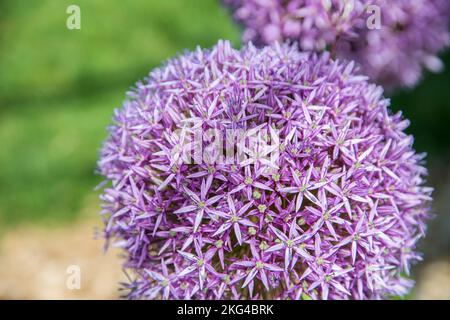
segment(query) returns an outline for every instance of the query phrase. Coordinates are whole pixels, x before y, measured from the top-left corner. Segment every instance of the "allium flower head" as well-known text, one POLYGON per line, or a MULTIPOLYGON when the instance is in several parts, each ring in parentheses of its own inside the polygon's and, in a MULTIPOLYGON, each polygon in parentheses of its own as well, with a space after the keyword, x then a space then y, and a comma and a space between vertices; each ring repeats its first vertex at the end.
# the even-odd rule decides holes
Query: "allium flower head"
POLYGON ((449 26, 450 18, 450 1, 446 0, 245 0, 223 0, 231 8, 235 19, 244 26, 243 41, 251 41, 259 45, 286 40, 297 41, 302 49, 321 51, 328 49, 337 57, 356 61, 361 65, 363 72, 376 82, 388 88, 403 86, 411 87, 417 84, 424 68, 434 72, 441 70, 443 65, 436 55, 450 44, 449 26), (375 22, 378 16, 379 27, 375 22))
POLYGON ((129 298, 201 299, 372 299, 405 294, 412 283, 406 279, 411 263, 419 259, 415 244, 424 234, 431 190, 423 185, 426 169, 421 165, 423 157, 412 149, 413 138, 403 132, 409 123, 399 114, 391 114, 381 89, 354 71, 354 64, 333 61, 327 52, 319 55, 299 52, 295 45, 277 44, 259 49, 250 44, 239 50, 232 49, 229 42, 221 41, 211 49, 185 53, 155 70, 129 94, 122 108, 116 111, 110 134, 102 149, 99 168, 109 183, 102 195, 106 238, 125 250, 127 258, 125 265, 134 277, 129 285, 129 298), (247 144, 252 135, 268 143, 247 144))

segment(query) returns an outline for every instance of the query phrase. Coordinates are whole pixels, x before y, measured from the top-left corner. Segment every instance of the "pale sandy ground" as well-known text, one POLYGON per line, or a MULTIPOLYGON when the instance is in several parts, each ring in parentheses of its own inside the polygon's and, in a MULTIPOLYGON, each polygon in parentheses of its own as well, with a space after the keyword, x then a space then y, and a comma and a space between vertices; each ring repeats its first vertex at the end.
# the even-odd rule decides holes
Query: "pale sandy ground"
POLYGON ((414 291, 413 298, 422 300, 425 299, 441 299, 450 300, 450 259, 443 259, 425 265, 419 274, 417 281, 417 285, 414 291))
MULTIPOLYGON (((64 227, 52 228, 19 227, 2 236, 0 240, 0 299, 115 299, 119 297, 118 282, 125 279, 121 269, 121 264, 117 251, 112 250, 104 254, 102 250, 102 240, 94 240, 94 226, 98 221, 85 221, 64 227), (66 284, 70 275, 75 275, 69 267, 70 274, 68 274, 68 266, 78 266, 80 273, 80 289, 69 289, 66 284)), ((69 280, 69 284, 76 284, 69 280)))
MULTIPOLYGON (((101 240, 94 240, 94 226, 100 222, 96 220, 87 220, 64 227, 52 228, 20 227, 10 231, 3 235, 0 240, 0 299, 114 299, 119 298, 118 282, 125 279, 121 269, 121 264, 118 252, 113 250, 103 254, 101 240), (67 268, 72 265, 80 266, 81 276, 81 288, 72 290, 67 288, 66 284, 68 277, 67 268)), ((450 261, 442 260, 425 265, 418 274, 418 283, 414 292, 414 298, 421 299, 450 299, 450 261)))

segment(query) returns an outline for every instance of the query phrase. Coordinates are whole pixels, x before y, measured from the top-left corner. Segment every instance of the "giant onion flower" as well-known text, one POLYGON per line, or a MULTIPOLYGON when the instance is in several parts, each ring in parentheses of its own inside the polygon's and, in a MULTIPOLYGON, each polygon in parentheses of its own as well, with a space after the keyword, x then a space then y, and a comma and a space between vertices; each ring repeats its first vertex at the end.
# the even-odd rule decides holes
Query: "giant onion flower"
POLYGON ((267 44, 276 41, 290 40, 299 42, 300 47, 304 50, 322 51, 328 49, 337 57, 356 61, 361 65, 363 72, 376 82, 390 89, 401 86, 412 87, 418 83, 424 68, 434 72, 441 70, 443 65, 436 55, 450 44, 449 28, 450 4, 449 0, 294 0, 225 0, 224 2, 232 8, 234 18, 244 26, 243 41, 252 41, 257 44, 267 44), (380 25, 376 26, 372 24, 378 16, 380 25))
POLYGON ((405 294, 413 283, 407 279, 411 264, 421 258, 416 251, 417 241, 424 235, 431 190, 423 185, 426 169, 422 166, 423 156, 412 149, 413 138, 403 131, 410 123, 399 114, 391 114, 388 100, 383 98, 381 87, 371 84, 354 70, 354 64, 331 60, 328 53, 316 54, 299 52, 296 45, 276 44, 259 49, 250 44, 239 50, 233 49, 229 42, 221 41, 209 51, 201 49, 178 56, 152 72, 130 92, 121 109, 117 110, 99 161, 99 170, 109 183, 102 193, 105 238, 125 251, 125 268, 130 271, 129 299, 374 299, 405 294), (251 132, 266 142, 242 148, 245 158, 229 142, 216 147, 217 132, 251 132), (233 156, 225 158, 219 156, 224 149, 233 156), (191 160, 182 156, 188 150, 194 154, 191 160))

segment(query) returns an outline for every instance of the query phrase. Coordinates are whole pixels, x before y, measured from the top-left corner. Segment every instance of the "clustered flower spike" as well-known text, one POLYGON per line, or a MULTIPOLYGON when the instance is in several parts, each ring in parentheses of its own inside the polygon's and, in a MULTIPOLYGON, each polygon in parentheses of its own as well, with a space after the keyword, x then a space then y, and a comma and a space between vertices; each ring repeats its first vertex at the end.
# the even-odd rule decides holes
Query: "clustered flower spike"
POLYGON ((412 283, 406 278, 412 262, 420 260, 415 244, 424 235, 432 189, 423 185, 427 170, 422 166, 423 156, 412 149, 413 138, 403 132, 409 123, 399 114, 391 114, 381 88, 367 82, 367 78, 354 71, 354 64, 331 60, 328 53, 317 54, 300 52, 296 45, 276 44, 259 49, 250 44, 239 50, 233 49, 228 41, 220 41, 211 49, 185 53, 155 70, 129 94, 122 108, 116 111, 110 134, 102 149, 99 169, 109 183, 102 194, 105 237, 126 252, 125 268, 132 271, 128 297, 135 299, 374 299, 406 294, 412 283), (179 154, 187 147, 203 148, 209 160, 217 154, 208 148, 213 142, 210 135, 204 134, 199 145, 190 133, 195 129, 267 132, 271 144, 240 161, 236 152, 231 161, 185 162, 179 154), (278 145, 278 155, 273 162, 261 156, 273 150, 272 145, 278 145))
POLYGON ((418 83, 424 68, 434 72, 441 70, 443 66, 437 54, 450 44, 449 24, 450 20, 450 1, 445 0, 274 0, 223 0, 231 8, 235 19, 244 26, 243 41, 251 41, 259 45, 288 40, 297 41, 302 49, 319 51, 330 50, 337 58, 357 61, 361 66, 364 74, 370 76, 371 80, 390 89, 397 87, 412 87, 418 83), (379 26, 373 23, 378 16, 379 26))

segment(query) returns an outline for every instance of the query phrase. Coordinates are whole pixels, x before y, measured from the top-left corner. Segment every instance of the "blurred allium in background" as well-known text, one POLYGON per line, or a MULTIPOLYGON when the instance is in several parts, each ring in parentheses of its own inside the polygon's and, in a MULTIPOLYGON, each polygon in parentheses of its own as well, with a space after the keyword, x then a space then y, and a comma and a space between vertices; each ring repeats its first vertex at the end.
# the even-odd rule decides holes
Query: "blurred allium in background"
MULTIPOLYGON (((389 101, 383 98, 381 88, 368 83, 366 77, 356 74, 353 63, 342 63, 331 60, 327 52, 319 55, 299 52, 296 45, 277 44, 259 49, 247 44, 241 51, 231 48, 230 43, 221 41, 210 50, 196 49, 167 62, 163 67, 156 69, 130 93, 122 108, 116 111, 110 134, 102 150, 99 168, 109 183, 102 196, 106 238, 125 250, 127 259, 124 267, 132 271, 128 298, 263 299, 373 299, 406 294, 412 283, 407 277, 411 263, 420 259, 415 243, 424 235, 431 190, 423 185, 426 169, 422 166, 423 156, 412 149, 413 138, 403 133, 409 122, 399 114, 389 114, 389 101), (237 157, 223 161, 211 146, 216 142, 206 133, 194 150, 203 149, 208 162, 186 163, 181 156, 183 149, 196 143, 191 134, 195 129, 203 132, 233 130, 266 132, 272 146, 277 146, 279 154, 274 162, 255 155, 241 162, 237 157)), ((257 154, 264 155, 274 150, 268 147, 257 154)))
POLYGON ((449 45, 450 0, 276 0, 223 0, 231 8, 235 19, 244 26, 243 40, 253 42, 258 45, 269 44, 275 41, 289 40, 298 42, 302 50, 313 50, 317 51, 330 50, 335 57, 357 61, 366 75, 370 76, 371 80, 390 89, 397 87, 413 87, 420 79, 424 68, 434 72, 441 70, 443 66, 437 54, 449 45), (380 13, 380 28, 367 27, 374 21, 369 19, 376 17, 376 13, 380 13), (376 5, 377 11, 372 10, 376 5))

